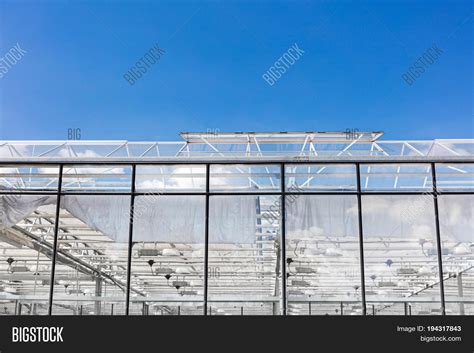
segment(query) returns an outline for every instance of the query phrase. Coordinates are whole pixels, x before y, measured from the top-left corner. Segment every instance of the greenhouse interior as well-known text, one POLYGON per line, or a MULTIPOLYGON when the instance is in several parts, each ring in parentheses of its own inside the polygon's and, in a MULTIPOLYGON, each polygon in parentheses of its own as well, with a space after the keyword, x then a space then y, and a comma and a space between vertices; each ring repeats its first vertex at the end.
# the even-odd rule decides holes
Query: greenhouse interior
POLYGON ((391 141, 382 139, 383 132, 252 132, 230 133, 210 131, 201 133, 181 133, 181 142, 87 141, 0 141, 0 315, 428 315, 474 315, 474 140, 391 141))

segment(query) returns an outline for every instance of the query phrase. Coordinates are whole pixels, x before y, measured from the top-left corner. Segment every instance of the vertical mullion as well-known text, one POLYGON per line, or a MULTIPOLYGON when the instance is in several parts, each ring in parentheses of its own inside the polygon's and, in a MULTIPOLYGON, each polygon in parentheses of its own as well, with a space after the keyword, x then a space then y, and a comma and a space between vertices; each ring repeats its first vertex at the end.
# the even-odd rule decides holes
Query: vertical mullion
POLYGON ((131 190, 129 216, 129 238, 128 245, 127 268, 127 275, 126 298, 126 306, 125 315, 129 315, 130 300, 131 278, 131 266, 133 239, 134 208, 135 198, 135 191, 136 169, 136 165, 133 163, 132 167, 131 190))
POLYGON ((285 184, 285 164, 281 162, 280 169, 280 181, 281 201, 280 199, 281 207, 281 254, 282 284, 282 302, 283 307, 282 313, 285 317, 287 314, 287 291, 286 256, 286 207, 285 203, 286 199, 285 184))
POLYGON ((366 299, 365 286, 364 253, 363 240, 364 242, 363 232, 362 213, 361 188, 360 165, 359 163, 356 163, 357 185, 357 192, 358 214, 359 241, 360 259, 361 285, 362 309, 362 315, 366 315, 366 299))
POLYGON ((209 255, 209 200, 210 194, 209 196, 210 188, 210 164, 206 164, 206 194, 205 199, 206 197, 205 204, 205 239, 204 274, 204 315, 207 316, 208 296, 208 277, 209 255))
POLYGON ((436 178, 435 163, 431 163, 432 178, 433 192, 433 197, 435 216, 436 235, 437 241, 437 253, 438 263, 439 279, 440 287, 441 305, 442 315, 446 315, 445 298, 444 282, 443 275, 442 252, 441 240, 440 231, 439 216, 438 199, 438 195, 436 178))
POLYGON ((57 248, 57 242, 59 227, 60 206, 61 202, 61 194, 63 174, 63 164, 60 164, 59 169, 59 174, 57 194, 57 198, 55 214, 55 224, 54 229, 53 248, 52 261, 51 274, 51 278, 49 298, 48 309, 48 315, 52 315, 53 296, 55 279, 55 271, 57 248))

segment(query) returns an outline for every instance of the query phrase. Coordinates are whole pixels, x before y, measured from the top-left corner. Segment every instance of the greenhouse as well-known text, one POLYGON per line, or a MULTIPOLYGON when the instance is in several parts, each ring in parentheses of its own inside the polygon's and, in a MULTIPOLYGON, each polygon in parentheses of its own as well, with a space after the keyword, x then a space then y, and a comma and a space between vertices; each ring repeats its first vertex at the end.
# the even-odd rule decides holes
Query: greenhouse
POLYGON ((474 315, 474 140, 392 141, 382 139, 383 132, 249 132, 235 133, 206 132, 202 133, 183 133, 179 142, 83 141, 0 141, 0 315, 474 315))

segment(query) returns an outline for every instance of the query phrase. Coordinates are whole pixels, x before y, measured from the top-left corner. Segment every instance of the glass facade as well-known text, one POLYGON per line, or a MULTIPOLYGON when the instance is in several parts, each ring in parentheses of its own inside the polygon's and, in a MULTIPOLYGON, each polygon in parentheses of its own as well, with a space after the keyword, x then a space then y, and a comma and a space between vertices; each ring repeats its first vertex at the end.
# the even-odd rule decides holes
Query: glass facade
POLYGON ((366 296, 367 303, 376 314, 404 314, 404 312, 392 307, 401 301, 413 306, 411 315, 440 313, 441 304, 439 287, 437 288, 440 279, 437 257, 437 247, 434 210, 432 197, 426 204, 423 195, 363 195, 362 200, 362 213, 364 236, 364 257, 366 296), (411 214, 411 205, 418 205, 412 212, 417 214, 411 214))
POLYGON ((205 197, 197 195, 186 196, 172 195, 145 194, 135 198, 133 218, 133 232, 130 285, 130 315, 191 315, 202 314, 202 309, 204 294, 204 249, 205 197))
POLYGON ((398 162, 302 162, 298 163, 145 163, 97 164, 46 163, 31 165, 12 163, 0 165, 0 315, 443 315, 474 315, 474 197, 473 188, 474 164, 464 163, 398 162))

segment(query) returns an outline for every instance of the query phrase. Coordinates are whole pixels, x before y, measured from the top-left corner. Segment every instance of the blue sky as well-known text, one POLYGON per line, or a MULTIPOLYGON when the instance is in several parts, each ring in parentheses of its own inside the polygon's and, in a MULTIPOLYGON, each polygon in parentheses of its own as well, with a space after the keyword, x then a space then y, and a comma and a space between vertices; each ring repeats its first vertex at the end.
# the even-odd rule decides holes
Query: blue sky
POLYGON ((0 57, 18 43, 27 52, 0 80, 0 139, 45 139, 66 140, 68 128, 81 128, 82 139, 177 140, 179 131, 205 131, 209 129, 224 131, 342 131, 350 128, 365 131, 385 131, 385 139, 473 138, 473 10, 471 1, 258 1, 215 1, 211 2, 183 1, 100 1, 0 1, 0 57), (295 42, 305 52, 272 87, 266 83, 262 76, 295 42), (132 86, 122 77, 155 43, 166 51, 161 58, 132 86), (401 76, 433 43, 443 50, 442 54, 410 87, 401 76))

